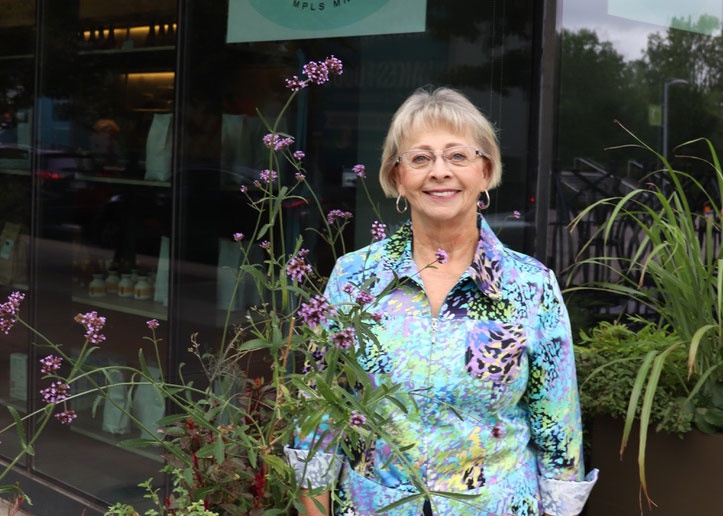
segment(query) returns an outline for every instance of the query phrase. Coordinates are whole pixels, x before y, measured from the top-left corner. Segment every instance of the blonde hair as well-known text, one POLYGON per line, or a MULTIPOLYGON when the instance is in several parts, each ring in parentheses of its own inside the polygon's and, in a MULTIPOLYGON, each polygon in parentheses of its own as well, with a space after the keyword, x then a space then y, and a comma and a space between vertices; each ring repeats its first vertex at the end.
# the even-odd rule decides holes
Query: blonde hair
POLYGON ((470 135, 479 149, 487 158, 491 165, 489 189, 495 188, 501 181, 502 169, 499 145, 494 127, 475 105, 462 93, 451 88, 441 87, 431 91, 422 87, 407 98, 393 116, 383 147, 379 177, 380 184, 387 197, 396 197, 398 193, 394 176, 394 170, 400 150, 399 146, 409 135, 421 129, 443 127, 461 135, 470 135))

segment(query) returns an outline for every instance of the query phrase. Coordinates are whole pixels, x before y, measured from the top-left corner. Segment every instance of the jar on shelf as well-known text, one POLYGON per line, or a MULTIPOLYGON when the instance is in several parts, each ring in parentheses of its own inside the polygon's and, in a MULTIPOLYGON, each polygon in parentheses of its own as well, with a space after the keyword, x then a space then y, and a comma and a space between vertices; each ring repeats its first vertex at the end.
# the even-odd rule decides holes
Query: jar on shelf
POLYGON ((120 297, 133 297, 134 293, 134 286, 133 282, 131 278, 131 274, 121 274, 121 278, 118 284, 118 288, 117 292, 120 297))
POLYGON ((151 299, 152 295, 152 291, 151 286, 146 275, 140 275, 134 287, 134 298, 137 300, 146 300, 151 299))
POLYGON ((109 294, 118 294, 118 285, 120 280, 120 276, 119 276, 117 271, 113 269, 108 271, 108 274, 105 280, 106 286, 106 292, 109 294))
POLYGON ((88 289, 88 293, 90 297, 102 297, 106 295, 106 283, 103 277, 103 274, 98 273, 92 275, 92 279, 89 284, 88 289))

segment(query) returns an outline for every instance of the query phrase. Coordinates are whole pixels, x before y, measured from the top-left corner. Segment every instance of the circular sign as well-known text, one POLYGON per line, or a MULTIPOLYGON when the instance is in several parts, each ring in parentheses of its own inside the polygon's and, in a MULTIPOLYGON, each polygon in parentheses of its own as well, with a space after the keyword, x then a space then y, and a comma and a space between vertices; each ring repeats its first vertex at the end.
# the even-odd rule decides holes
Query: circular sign
POLYGON ((264 0, 249 0, 250 5, 260 14, 269 20, 284 27, 301 30, 327 30, 343 27, 360 21, 377 11, 391 0, 327 0, 319 1, 285 0, 284 2, 264 0))

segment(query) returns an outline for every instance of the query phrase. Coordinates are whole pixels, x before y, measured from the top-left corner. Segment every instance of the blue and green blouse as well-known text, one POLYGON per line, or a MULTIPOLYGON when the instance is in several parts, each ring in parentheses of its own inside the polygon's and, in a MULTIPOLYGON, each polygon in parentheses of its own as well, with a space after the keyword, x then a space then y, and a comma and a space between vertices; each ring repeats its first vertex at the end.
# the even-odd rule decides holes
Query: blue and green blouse
MULTIPOLYGON (((374 384, 389 380, 421 395, 417 397, 417 410, 404 413, 391 403, 386 409, 402 442, 416 443, 404 453, 431 491, 477 495, 463 500, 434 495, 431 505, 434 515, 477 516, 535 516, 545 513, 558 516, 579 515, 598 475, 596 470, 585 476, 579 403, 569 320, 554 274, 537 260, 504 247, 480 215, 480 238, 475 258, 446 297, 438 316, 434 317, 412 254, 413 229, 408 222, 390 237, 342 257, 337 262, 325 290, 331 304, 349 302, 349 285, 359 285, 372 276, 377 278, 374 295, 395 282, 395 288, 377 301, 382 320, 376 330, 380 346, 365 364, 374 384)), ((344 458, 334 453, 316 453, 306 462, 311 437, 298 438, 286 454, 305 486, 336 488, 341 501, 333 508, 336 515, 366 515, 417 492, 408 476, 407 469, 394 461, 389 444, 379 440, 357 458, 344 458)), ((422 512, 422 500, 416 499, 383 514, 419 516, 422 512)))

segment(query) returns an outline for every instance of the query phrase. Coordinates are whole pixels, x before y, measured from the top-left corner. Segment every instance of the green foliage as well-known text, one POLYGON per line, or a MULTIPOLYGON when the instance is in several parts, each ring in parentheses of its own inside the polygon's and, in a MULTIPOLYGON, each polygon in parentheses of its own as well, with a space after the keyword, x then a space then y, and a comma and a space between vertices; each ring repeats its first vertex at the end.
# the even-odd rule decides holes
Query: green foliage
MULTIPOLYGON (((681 340, 670 327, 660 328, 656 323, 633 319, 628 324, 602 321, 588 331, 581 331, 579 340, 575 345, 576 363, 579 382, 580 398, 584 417, 589 418, 597 416, 609 416, 622 419, 626 416, 638 373, 646 357, 651 353, 661 353, 681 340)), ((674 354, 664 365, 651 412, 651 421, 657 425, 657 430, 681 434, 691 430, 694 404, 686 400, 690 390, 687 380, 686 352, 682 346, 674 348, 674 354)), ((641 399, 636 407, 636 417, 640 417, 641 399)))
MULTIPOLYGON (((171 467, 167 467, 163 469, 173 477, 173 490, 169 503, 162 502, 159 493, 159 489, 154 489, 152 485, 153 478, 139 484, 146 492, 144 497, 152 503, 153 507, 144 512, 144 516, 220 516, 217 512, 206 510, 204 502, 193 497, 184 486, 184 481, 180 471, 171 467)), ((133 506, 122 503, 115 503, 105 512, 105 516, 140 516, 133 506)))
MULTIPOLYGON (((610 256, 596 256, 580 261, 578 266, 598 266, 608 269, 615 281, 595 282, 569 291, 592 290, 626 297, 654 314, 660 327, 671 329, 680 340, 667 342, 667 346, 650 348, 642 342, 632 347, 636 374, 631 390, 628 381, 620 385, 621 395, 629 393, 621 450, 625 450, 634 420, 638 417, 640 422, 639 462, 641 482, 645 490, 645 446, 649 424, 657 419, 662 426, 680 431, 686 427, 688 418, 700 430, 712 432, 722 430, 723 406, 720 402, 723 383, 723 247, 718 240, 722 229, 719 214, 723 213, 723 174, 716 151, 708 139, 700 139, 685 143, 676 149, 680 159, 683 149, 702 145, 706 152, 705 157, 684 156, 707 167, 708 173, 700 177, 673 168, 667 160, 625 129, 635 143, 616 148, 644 149, 652 153, 665 166, 644 187, 636 189, 624 196, 599 200, 582 211, 573 222, 573 228, 593 210, 607 209, 608 219, 591 237, 586 248, 601 240, 608 250, 614 237, 628 241, 629 254, 610 256), (684 373, 686 392, 670 391, 670 380, 684 373)), ((611 365, 620 358, 608 355, 611 365)), ((610 390, 618 390, 617 383, 610 383, 610 390)))

